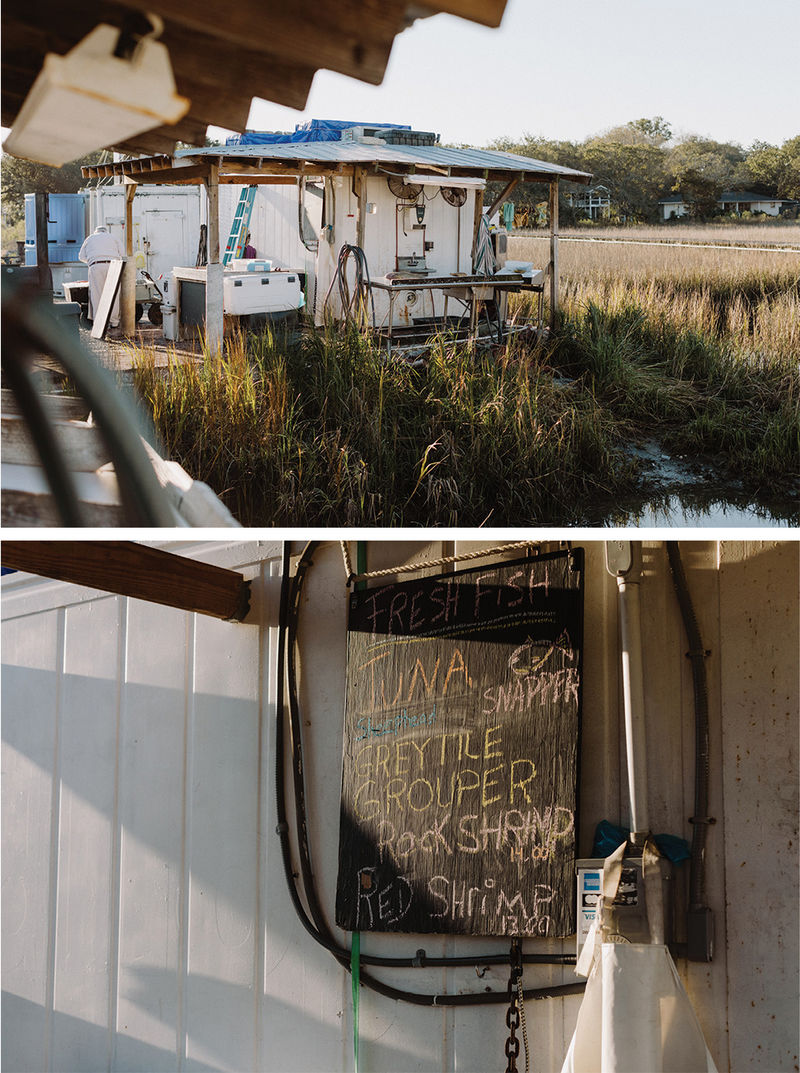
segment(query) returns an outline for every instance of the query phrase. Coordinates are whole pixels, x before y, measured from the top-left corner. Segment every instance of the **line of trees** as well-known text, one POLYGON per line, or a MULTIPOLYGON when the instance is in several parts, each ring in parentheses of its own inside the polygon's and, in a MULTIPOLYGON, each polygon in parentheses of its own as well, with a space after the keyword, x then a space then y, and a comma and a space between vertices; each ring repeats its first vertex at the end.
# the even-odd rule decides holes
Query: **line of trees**
MULTIPOLYGON (((13 225, 24 219, 24 198, 26 193, 76 193, 86 185, 81 172, 81 167, 111 161, 114 154, 109 150, 99 150, 59 167, 54 167, 2 153, 2 205, 3 219, 6 224, 13 225)), ((205 146, 218 145, 218 141, 206 137, 205 146)), ((177 142, 177 148, 186 147, 185 143, 177 142)))
POLYGON ((100 156, 98 152, 58 167, 53 167, 16 157, 4 153, 2 159, 2 208, 4 223, 12 225, 24 219, 24 198, 26 193, 71 193, 79 191, 85 184, 81 172, 81 165, 96 164, 100 156))
MULTIPOLYGON (((592 173, 594 185, 603 185, 609 190, 614 214, 624 220, 651 221, 658 219, 658 201, 664 197, 680 192, 698 219, 716 215, 718 198, 724 190, 745 190, 775 198, 800 200, 800 134, 778 146, 756 141, 748 150, 735 143, 720 142, 693 134, 674 139, 669 125, 661 116, 634 120, 577 143, 524 135, 522 139, 500 138, 488 148, 511 152, 592 173)), ((547 196, 542 184, 524 184, 514 192, 515 206, 531 211, 547 196)), ((565 205, 566 220, 572 211, 565 205)))
MULTIPOLYGON (((521 139, 499 138, 488 148, 511 152, 592 173, 594 184, 609 188, 614 213, 622 219, 645 221, 658 220, 658 200, 672 193, 682 193, 695 216, 705 218, 717 213, 717 201, 723 190, 746 190, 772 197, 800 200, 800 134, 778 146, 756 141, 749 149, 692 135, 674 139, 669 125, 661 116, 634 120, 578 143, 524 135, 521 139)), ((32 192, 76 192, 83 185, 80 166, 98 161, 97 153, 57 168, 49 167, 3 154, 2 167, 3 219, 9 225, 24 218, 24 194, 32 192)), ((543 184, 523 184, 515 190, 514 201, 518 208, 532 213, 548 194, 543 184)), ((563 204, 565 223, 581 214, 563 204)))

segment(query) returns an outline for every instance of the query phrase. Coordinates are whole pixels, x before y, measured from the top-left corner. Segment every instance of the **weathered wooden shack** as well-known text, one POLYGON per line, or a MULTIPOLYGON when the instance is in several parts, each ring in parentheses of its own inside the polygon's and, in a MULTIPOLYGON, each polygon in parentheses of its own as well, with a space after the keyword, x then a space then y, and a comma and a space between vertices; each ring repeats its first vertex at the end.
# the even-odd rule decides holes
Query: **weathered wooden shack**
POLYGON ((279 191, 271 197, 282 202, 283 216, 297 222, 288 238, 279 230, 261 235, 263 257, 275 257, 307 279, 308 301, 319 324, 327 311, 342 318, 347 302, 340 294, 342 251, 358 251, 367 265, 346 281, 348 295, 363 284, 370 325, 391 335, 400 326, 443 320, 454 305, 466 308, 468 321, 475 327, 480 304, 492 299, 502 321, 508 291, 544 288, 544 272, 524 275, 475 265, 483 214, 490 218, 521 181, 547 182, 550 190, 550 249, 546 275, 551 319, 558 308, 558 201, 560 181, 587 184, 592 176, 565 167, 505 152, 440 146, 435 136, 410 131, 354 128, 342 130, 336 140, 274 141, 178 150, 173 155, 104 163, 82 169, 87 180, 104 179, 126 182, 131 213, 137 183, 204 183, 208 196, 208 262, 204 269, 206 334, 211 346, 219 345, 223 331, 223 259, 220 240, 220 190, 226 186, 265 186, 279 191), (305 224, 310 183, 321 185, 321 230, 316 233, 305 224), (496 195, 485 205, 483 192, 487 183, 498 183, 496 195), (299 252, 303 263, 286 263, 286 258, 299 252))

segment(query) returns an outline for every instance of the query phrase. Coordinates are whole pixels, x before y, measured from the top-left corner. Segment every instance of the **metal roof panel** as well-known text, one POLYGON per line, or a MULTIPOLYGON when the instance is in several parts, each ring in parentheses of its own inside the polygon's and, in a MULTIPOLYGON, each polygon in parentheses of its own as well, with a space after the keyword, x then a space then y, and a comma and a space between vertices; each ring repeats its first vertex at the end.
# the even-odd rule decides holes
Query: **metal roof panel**
POLYGON ((320 142, 191 148, 176 151, 175 159, 215 159, 232 163, 238 160, 248 164, 259 160, 281 162, 331 163, 372 165, 377 164, 422 167, 471 169, 479 173, 487 170, 558 177, 582 183, 589 182, 592 175, 555 164, 511 153, 493 150, 436 146, 376 145, 354 142, 320 142))

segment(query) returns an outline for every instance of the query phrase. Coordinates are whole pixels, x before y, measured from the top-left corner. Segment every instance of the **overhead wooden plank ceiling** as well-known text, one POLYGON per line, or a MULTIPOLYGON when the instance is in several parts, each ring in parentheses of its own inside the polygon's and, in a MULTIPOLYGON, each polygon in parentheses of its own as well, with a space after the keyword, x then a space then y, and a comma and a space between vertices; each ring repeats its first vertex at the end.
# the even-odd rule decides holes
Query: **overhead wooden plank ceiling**
POLYGON ((158 128, 112 148, 128 152, 171 153, 177 140, 202 146, 207 125, 244 130, 253 96, 298 109, 304 108, 316 69, 324 68, 376 85, 382 81, 395 36, 417 18, 445 12, 492 27, 499 26, 507 0, 433 0, 429 3, 406 0, 153 0, 44 0, 4 0, 2 7, 2 125, 11 126, 48 53, 65 54, 100 22, 130 29, 134 35, 143 31, 145 11, 159 15, 164 20, 163 42, 168 46, 179 93, 193 101, 188 115, 175 126, 158 128))

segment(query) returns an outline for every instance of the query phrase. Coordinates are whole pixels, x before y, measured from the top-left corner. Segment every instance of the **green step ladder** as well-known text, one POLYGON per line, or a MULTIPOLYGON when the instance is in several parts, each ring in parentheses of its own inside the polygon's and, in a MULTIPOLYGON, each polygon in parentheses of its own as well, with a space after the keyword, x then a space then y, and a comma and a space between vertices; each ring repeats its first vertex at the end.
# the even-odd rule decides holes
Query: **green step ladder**
POLYGON ((243 253, 249 228, 249 224, 257 188, 256 186, 249 186, 242 189, 232 224, 230 233, 223 257, 223 265, 228 265, 233 258, 240 258, 243 253))

